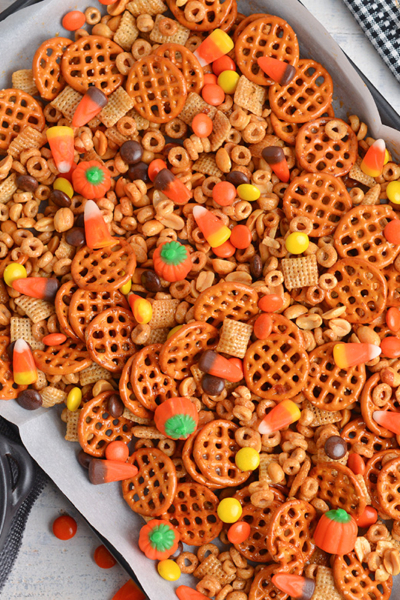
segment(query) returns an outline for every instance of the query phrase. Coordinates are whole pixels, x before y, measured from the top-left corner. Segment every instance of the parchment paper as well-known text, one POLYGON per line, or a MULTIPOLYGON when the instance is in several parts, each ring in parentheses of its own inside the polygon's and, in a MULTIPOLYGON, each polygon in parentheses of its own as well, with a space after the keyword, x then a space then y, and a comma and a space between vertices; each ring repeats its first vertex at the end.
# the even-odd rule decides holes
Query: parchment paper
MULTIPOLYGON (((42 409, 33 412, 25 411, 14 401, 0 402, 0 415, 19 426, 21 437, 28 451, 94 528, 116 548, 131 566, 151 600, 176 600, 175 589, 180 584, 192 585, 196 582, 190 575, 182 576, 176 584, 167 582, 158 576, 155 570, 155 564, 144 557, 137 547, 138 534, 143 522, 141 518, 132 512, 122 498, 120 484, 92 486, 75 458, 80 446, 64 441, 65 425, 59 417, 62 408, 42 409)), ((345 117, 354 113, 366 122, 373 137, 385 139, 396 158, 400 161, 400 133, 382 124, 376 106, 368 89, 354 70, 339 47, 320 23, 296 0, 239 0, 239 10, 245 14, 264 12, 278 15, 288 21, 294 29, 299 39, 302 57, 311 57, 324 65, 330 73, 334 81, 335 109, 337 116, 345 117)), ((61 16, 72 9, 85 10, 90 3, 82 0, 45 0, 40 3, 22 10, 0 23, 0 89, 11 87, 11 74, 14 70, 31 67, 32 58, 36 49, 45 39, 59 35, 68 36, 60 24, 61 16)), ((400 598, 400 580, 393 590, 391 599, 400 598)))

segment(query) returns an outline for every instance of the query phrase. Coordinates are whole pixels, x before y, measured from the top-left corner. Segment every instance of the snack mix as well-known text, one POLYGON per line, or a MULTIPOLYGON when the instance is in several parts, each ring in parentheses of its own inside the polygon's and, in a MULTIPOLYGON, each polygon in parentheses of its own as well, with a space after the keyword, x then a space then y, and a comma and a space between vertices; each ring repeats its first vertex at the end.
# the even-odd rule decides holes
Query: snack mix
POLYGON ((158 0, 118 0, 107 4, 105 17, 95 6, 65 15, 63 25, 76 39, 58 36, 47 40, 34 53, 32 68, 13 72, 12 88, 0 91, 0 346, 0 400, 13 400, 27 411, 61 404, 67 441, 80 443, 79 462, 94 485, 121 481, 123 500, 145 521, 136 542, 164 579, 174 582, 183 574, 192 574, 192 587, 170 583, 180 600, 287 600, 389 600, 394 576, 400 574, 400 219, 400 168, 383 141, 368 136, 368 125, 352 114, 347 122, 334 116, 332 76, 313 58, 300 58, 297 36, 286 20, 267 14, 240 15, 236 0, 158 0))

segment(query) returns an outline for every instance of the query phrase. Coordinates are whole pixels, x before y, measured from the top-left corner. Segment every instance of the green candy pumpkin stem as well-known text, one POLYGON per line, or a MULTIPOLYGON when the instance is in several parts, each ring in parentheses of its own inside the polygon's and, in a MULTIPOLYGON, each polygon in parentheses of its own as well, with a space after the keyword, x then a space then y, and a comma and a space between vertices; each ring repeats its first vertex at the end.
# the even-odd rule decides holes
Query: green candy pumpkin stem
POLYGON ((165 424, 165 431, 167 436, 176 439, 181 438, 186 438, 194 432, 196 428, 196 424, 194 420, 190 415, 182 414, 178 414, 168 419, 165 424))
POLYGON ((104 179, 104 175, 103 170, 98 167, 95 166, 88 168, 85 174, 87 180, 90 184, 94 185, 98 185, 102 183, 104 179))
POLYGON ((175 535, 174 531, 170 529, 167 525, 161 524, 153 528, 149 535, 149 539, 152 547, 158 551, 163 552, 171 548, 175 540, 175 535))
POLYGON ((327 512, 326 515, 329 519, 338 523, 347 523, 351 520, 351 516, 343 509, 334 509, 327 512))
POLYGON ((187 256, 187 252, 185 247, 178 242, 172 241, 163 245, 160 255, 162 259, 166 264, 176 266, 180 264, 185 260, 187 256))

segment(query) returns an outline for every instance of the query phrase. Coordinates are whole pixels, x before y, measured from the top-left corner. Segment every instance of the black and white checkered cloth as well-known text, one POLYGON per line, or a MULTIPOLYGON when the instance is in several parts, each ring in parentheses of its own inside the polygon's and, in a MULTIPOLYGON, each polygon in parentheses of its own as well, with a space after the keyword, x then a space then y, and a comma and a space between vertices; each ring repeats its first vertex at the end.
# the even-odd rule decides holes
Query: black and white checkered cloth
POLYGON ((400 80, 400 0, 343 0, 363 29, 369 39, 393 73, 399 82, 400 80))

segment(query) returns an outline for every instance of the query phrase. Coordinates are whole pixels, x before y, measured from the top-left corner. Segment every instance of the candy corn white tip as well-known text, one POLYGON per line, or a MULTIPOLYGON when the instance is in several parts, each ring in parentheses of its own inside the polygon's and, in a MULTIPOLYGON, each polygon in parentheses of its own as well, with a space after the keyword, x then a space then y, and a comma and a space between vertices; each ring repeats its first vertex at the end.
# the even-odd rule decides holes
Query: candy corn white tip
POLYGON ((196 220, 200 217, 205 213, 207 212, 207 209, 201 206, 195 206, 193 209, 193 215, 196 220))
POLYGON ((60 162, 62 163, 58 163, 57 167, 59 172, 62 173, 67 173, 70 171, 71 167, 70 163, 66 162, 60 162))
POLYGON ((259 424, 258 431, 261 435, 273 433, 273 430, 271 426, 263 421, 259 424))
POLYGON ((88 200, 85 205, 84 211, 84 215, 85 219, 90 219, 97 216, 102 213, 96 203, 92 200, 88 200))
POLYGON ((197 55, 197 50, 196 52, 195 50, 194 55, 197 59, 199 62, 201 67, 203 68, 203 67, 208 65, 208 61, 202 57, 198 54, 197 55))
POLYGON ((373 344, 370 344, 370 356, 371 356, 370 360, 374 360, 376 358, 381 355, 382 350, 380 347, 373 344))
POLYGON ((375 141, 373 145, 374 147, 382 151, 383 151, 386 149, 386 145, 384 140, 383 139, 379 139, 375 141))
POLYGON ((21 353, 27 350, 29 350, 29 346, 25 340, 20 338, 21 339, 16 340, 13 351, 19 353, 21 353))

